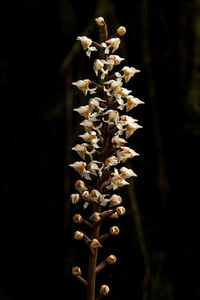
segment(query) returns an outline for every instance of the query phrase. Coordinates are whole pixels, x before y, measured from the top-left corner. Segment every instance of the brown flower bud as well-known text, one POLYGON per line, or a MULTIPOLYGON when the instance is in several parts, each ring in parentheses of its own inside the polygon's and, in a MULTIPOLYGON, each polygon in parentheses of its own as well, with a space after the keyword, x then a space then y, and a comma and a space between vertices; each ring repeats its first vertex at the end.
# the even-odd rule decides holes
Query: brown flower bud
POLYGON ((73 221, 76 223, 81 223, 82 221, 82 216, 79 214, 75 214, 73 217, 73 221))
POLYGON ((75 231, 73 235, 75 240, 81 240, 83 237, 83 233, 79 231, 75 231))
POLYGON ((121 26, 117 29, 117 33, 121 36, 123 36, 126 32, 126 28, 123 26, 121 26))
POLYGON ((100 289, 100 294, 103 295, 107 295, 108 294, 110 290, 108 286, 106 285, 102 285, 100 289))
POLYGON ((110 233, 113 235, 118 235, 120 231, 118 227, 116 226, 114 226, 110 228, 110 233))
POLYGON ((73 204, 77 204, 77 202, 78 202, 80 197, 79 194, 71 194, 70 199, 72 203, 73 204))
POLYGON ((115 213, 114 213, 109 217, 114 219, 119 217, 118 216, 117 212, 116 211, 115 213))
POLYGON ((115 255, 111 255, 107 257, 106 260, 108 264, 112 264, 116 263, 117 259, 115 255))
POLYGON ((116 209, 117 214, 120 215, 124 215, 126 212, 125 208, 122 206, 118 207, 116 209))
POLYGON ((90 244, 92 248, 97 248, 102 247, 102 246, 97 239, 93 239, 91 242, 91 244, 90 244))
POLYGON ((72 268, 72 273, 74 276, 81 275, 81 271, 80 267, 76 266, 72 268))
POLYGON ((93 200, 98 201, 101 197, 102 196, 100 192, 99 191, 94 189, 95 190, 93 190, 90 192, 89 197, 90 198, 93 200))
POLYGON ((97 222, 101 220, 101 217, 99 213, 98 212, 94 212, 89 218, 91 220, 95 222, 97 222))

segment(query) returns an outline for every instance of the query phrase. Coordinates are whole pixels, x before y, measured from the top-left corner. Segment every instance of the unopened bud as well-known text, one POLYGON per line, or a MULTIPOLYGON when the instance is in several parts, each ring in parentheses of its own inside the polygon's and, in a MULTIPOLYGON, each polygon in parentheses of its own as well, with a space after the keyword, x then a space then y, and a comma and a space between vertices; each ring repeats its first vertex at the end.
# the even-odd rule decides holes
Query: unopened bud
POLYGON ((73 221, 76 223, 81 223, 82 221, 82 216, 79 214, 75 214, 73 217, 73 221))
POLYGON ((101 194, 97 189, 96 191, 95 189, 91 191, 89 195, 89 196, 91 199, 96 201, 100 199, 101 198, 101 194))
POLYGON ((112 264, 116 263, 117 259, 115 255, 111 255, 107 257, 106 260, 108 264, 112 264))
POLYGON ((83 196, 88 198, 89 196, 89 192, 88 191, 84 191, 82 194, 83 196))
POLYGON ((118 205, 122 203, 122 199, 121 196, 115 194, 114 193, 110 199, 109 198, 110 202, 110 207, 112 207, 116 205, 118 205))
POLYGON ((76 266, 72 268, 72 273, 74 276, 81 275, 81 271, 80 267, 76 266))
POLYGON ((104 26, 105 22, 103 17, 97 17, 99 18, 95 18, 95 20, 97 24, 97 25, 102 26, 104 26))
POLYGON ((114 218, 112 219, 118 218, 118 215, 116 211, 115 214, 114 212, 111 216, 110 214, 110 218, 114 218))
POLYGON ((123 36, 126 32, 126 28, 123 26, 121 26, 117 29, 117 33, 121 36, 123 36))
POLYGON ((118 235, 120 231, 118 227, 116 226, 114 226, 110 228, 110 233, 113 235, 118 235))
POLYGON ((86 190, 87 190, 87 188, 85 184, 82 180, 77 180, 75 184, 75 189, 79 191, 80 193, 86 190))
POLYGON ((108 286, 106 285, 102 285, 100 289, 100 294, 103 295, 107 295, 108 294, 110 290, 108 286))
POLYGON ((79 194, 71 194, 70 199, 72 203, 73 204, 77 204, 77 202, 78 202, 80 197, 79 194))
POLYGON ((79 231, 76 231, 76 233, 75 231, 73 235, 75 240, 81 240, 83 237, 83 233, 79 231))
POLYGON ((124 215, 126 212, 125 208, 122 206, 118 207, 116 209, 117 214, 120 215, 124 215))
POLYGON ((93 239, 91 242, 91 244, 90 244, 92 248, 97 248, 102 247, 102 246, 97 239, 93 239))
POLYGON ((94 212, 89 218, 91 220, 95 222, 97 222, 101 220, 101 217, 99 213, 98 212, 94 212))

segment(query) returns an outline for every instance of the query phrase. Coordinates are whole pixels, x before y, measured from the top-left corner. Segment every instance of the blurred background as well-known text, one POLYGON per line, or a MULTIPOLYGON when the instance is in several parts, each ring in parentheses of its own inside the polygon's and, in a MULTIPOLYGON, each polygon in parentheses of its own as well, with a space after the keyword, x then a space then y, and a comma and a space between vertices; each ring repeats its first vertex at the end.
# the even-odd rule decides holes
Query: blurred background
POLYGON ((127 28, 127 33, 122 39, 121 48, 115 53, 126 58, 126 65, 142 70, 128 83, 127 88, 133 90, 133 94, 146 103, 134 109, 133 117, 138 119, 144 129, 138 131, 129 139, 130 147, 142 155, 133 159, 127 166, 133 168, 138 177, 120 192, 124 199, 124 205, 127 209, 127 214, 116 223, 121 229, 121 235, 107 244, 108 254, 113 253, 118 257, 118 263, 108 268, 99 275, 97 286, 108 284, 112 290, 107 299, 167 300, 200 299, 199 218, 200 205, 199 200, 200 106, 200 0, 153 1, 147 0, 122 1, 106 0, 81 1, 59 0, 55 1, 21 0, 13 4, 6 2, 1 4, 1 35, 0 74, 1 97, 1 216, 0 299, 85 299, 84 287, 70 274, 72 265, 80 265, 84 271, 87 267, 87 252, 80 244, 73 241, 72 234, 76 228, 71 220, 72 214, 80 212, 81 207, 72 207, 68 197, 74 190, 74 183, 78 176, 67 165, 78 157, 71 151, 71 147, 80 140, 76 137, 83 131, 79 125, 81 119, 71 110, 87 102, 78 90, 71 86, 71 82, 85 78, 94 78, 92 64, 76 40, 77 36, 86 35, 98 41, 99 30, 93 18, 100 16, 105 17, 111 36, 121 24, 127 28))

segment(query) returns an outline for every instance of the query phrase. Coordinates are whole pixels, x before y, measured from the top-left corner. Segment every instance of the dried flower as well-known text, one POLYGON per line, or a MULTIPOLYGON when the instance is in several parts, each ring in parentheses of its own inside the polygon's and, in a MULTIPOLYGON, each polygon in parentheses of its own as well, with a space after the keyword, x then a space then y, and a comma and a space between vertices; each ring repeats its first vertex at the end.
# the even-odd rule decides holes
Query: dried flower
POLYGON ((122 206, 118 207, 116 209, 117 214, 120 215, 124 215, 126 212, 125 208, 122 206))
POLYGON ((75 214, 73 217, 73 221, 76 223, 81 223, 82 221, 82 216, 79 214, 75 214))
POLYGON ((97 222, 101 220, 101 217, 99 213, 98 212, 94 212, 89 218, 91 220, 95 222, 97 222))
POLYGON ((112 207, 118 205, 122 203, 122 199, 121 196, 114 194, 113 194, 109 200, 110 202, 110 207, 112 207))
POLYGON ((79 200, 80 199, 79 194, 71 194, 70 199, 72 203, 73 204, 77 204, 77 203, 79 200))

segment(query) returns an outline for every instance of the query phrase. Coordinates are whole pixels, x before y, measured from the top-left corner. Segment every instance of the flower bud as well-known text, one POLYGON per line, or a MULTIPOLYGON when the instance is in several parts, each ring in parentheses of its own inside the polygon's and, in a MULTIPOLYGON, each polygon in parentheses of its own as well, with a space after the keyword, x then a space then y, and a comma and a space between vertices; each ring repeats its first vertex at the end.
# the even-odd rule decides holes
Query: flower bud
POLYGON ((88 191, 84 191, 82 194, 83 196, 88 198, 89 196, 89 192, 88 191))
POLYGON ((90 244, 92 248, 97 248, 102 247, 102 246, 97 239, 93 239, 91 242, 91 244, 90 244))
POLYGON ((85 184, 82 180, 77 180, 75 184, 75 189, 79 191, 81 194, 82 192, 87 190, 87 188, 85 184))
POLYGON ((114 214, 113 212, 112 216, 111 214, 109 218, 114 218, 112 219, 118 218, 118 215, 116 211, 114 214))
POLYGON ((101 194, 97 189, 96 191, 95 189, 91 191, 89 195, 89 197, 93 200, 97 201, 101 198, 101 194))
POLYGON ((95 20, 97 24, 97 25, 102 26, 106 25, 105 24, 104 18, 102 17, 97 17, 99 18, 95 18, 95 20))
POLYGON ((94 212, 89 218, 91 220, 95 222, 97 222, 101 220, 101 217, 99 213, 98 212, 94 212))
POLYGON ((110 228, 110 233, 113 235, 118 235, 120 231, 118 227, 116 226, 114 226, 110 228))
POLYGON ((73 204, 77 204, 77 202, 78 202, 80 198, 79 194, 71 194, 70 199, 72 203, 73 204))
POLYGON ((74 276, 81 275, 81 271, 80 267, 76 266, 72 268, 72 273, 74 276))
POLYGON ((103 295, 107 295, 108 294, 110 290, 108 286, 106 285, 102 285, 100 289, 100 294, 103 295))
POLYGON ((75 240, 81 240, 83 237, 83 233, 79 231, 75 231, 73 235, 75 240))
POLYGON ((76 223, 81 223, 82 221, 82 216, 79 214, 75 214, 73 217, 73 221, 76 223))
POLYGON ((117 214, 120 215, 124 215, 126 212, 125 208, 122 206, 118 207, 116 209, 117 214))
POLYGON ((116 263, 117 259, 115 255, 111 255, 107 257, 106 260, 108 264, 112 264, 116 263))
POLYGON ((121 26, 117 29, 117 33, 121 36, 123 36, 126 32, 126 28, 123 26, 121 26))
POLYGON ((110 207, 114 207, 113 206, 121 204, 122 200, 121 196, 114 194, 113 194, 109 200, 110 200, 110 207))

